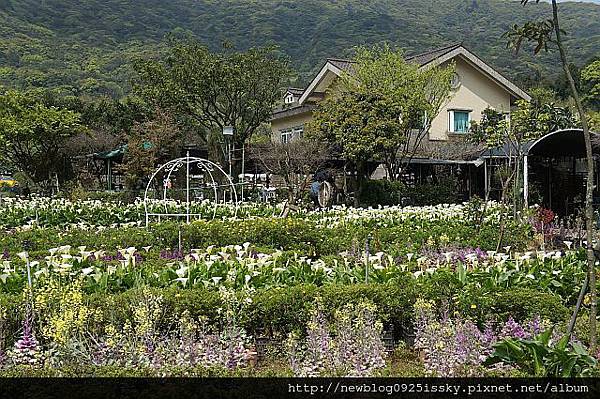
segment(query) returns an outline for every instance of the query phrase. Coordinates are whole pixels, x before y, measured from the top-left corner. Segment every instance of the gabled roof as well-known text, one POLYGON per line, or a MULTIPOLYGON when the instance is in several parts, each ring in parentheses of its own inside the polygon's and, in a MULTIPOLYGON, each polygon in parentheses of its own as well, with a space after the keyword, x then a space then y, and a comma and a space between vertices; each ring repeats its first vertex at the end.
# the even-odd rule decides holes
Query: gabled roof
MULTIPOLYGON (((446 46, 411 56, 407 57, 407 61, 415 63, 421 67, 436 66, 441 64, 459 55, 470 64, 493 80, 515 97, 524 99, 529 101, 531 98, 528 94, 474 54, 464 47, 463 43, 453 43, 446 46)), ((317 75, 303 93, 299 101, 300 104, 304 103, 328 72, 330 72, 340 76, 343 72, 352 73, 354 61, 346 59, 332 58, 328 58, 325 64, 317 75)))
MULTIPOLYGON (((461 44, 463 43, 457 42, 441 48, 439 48, 415 55, 409 56, 405 59, 418 64, 422 66, 437 58, 438 58, 459 47, 463 45, 461 44)), ((327 58, 327 61, 338 68, 347 72, 351 72, 355 63, 355 61, 347 59, 333 58, 327 58)))
POLYGON ((311 82, 307 88, 304 91, 302 95, 298 101, 302 105, 306 100, 313 92, 320 82, 322 81, 326 74, 330 72, 338 76, 341 76, 343 72, 351 73, 352 64, 355 62, 349 60, 330 58, 328 58, 325 64, 321 69, 317 75, 311 82))
POLYGON ((305 89, 300 88, 290 87, 288 89, 287 87, 286 93, 290 93, 294 95, 295 96, 299 96, 303 94, 304 90, 305 89))
POLYGON ((513 97, 530 101, 532 97, 495 69, 466 48, 461 43, 460 45, 444 49, 434 58, 421 65, 421 67, 437 66, 458 56, 462 57, 466 61, 472 66, 480 71, 498 84, 510 93, 513 97))
POLYGON ((347 72, 351 72, 353 70, 353 66, 355 62, 351 60, 334 58, 328 58, 327 61, 328 62, 335 66, 339 69, 347 72))
POLYGON ((439 58, 443 56, 451 51, 456 49, 462 46, 462 43, 458 42, 446 46, 415 55, 407 57, 407 61, 409 61, 417 64, 423 66, 434 60, 439 58))

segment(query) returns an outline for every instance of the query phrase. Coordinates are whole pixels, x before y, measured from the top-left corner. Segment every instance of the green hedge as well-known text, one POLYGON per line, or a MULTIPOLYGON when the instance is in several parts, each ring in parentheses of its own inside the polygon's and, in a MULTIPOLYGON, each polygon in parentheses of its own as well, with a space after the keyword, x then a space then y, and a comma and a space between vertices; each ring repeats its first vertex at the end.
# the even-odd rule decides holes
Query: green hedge
POLYGON ((366 180, 360 194, 359 200, 362 206, 395 205, 403 204, 419 206, 426 205, 435 205, 443 203, 458 203, 460 199, 457 195, 457 184, 455 180, 451 178, 445 178, 436 183, 429 183, 419 184, 413 187, 407 186, 401 182, 384 180, 366 180))
MULTIPOLYGON (((318 297, 322 309, 328 317, 333 317, 333 312, 348 303, 356 303, 366 300, 373 302, 378 307, 378 316, 388 326, 393 325, 395 330, 399 331, 411 323, 416 292, 414 281, 407 277, 404 281, 394 284, 329 285, 320 287, 312 285, 302 285, 286 288, 259 291, 251 297, 252 302, 243 307, 236 321, 252 335, 286 336, 290 331, 302 331, 310 318, 310 310, 315 308, 318 297)), ((163 297, 164 328, 171 326, 173 321, 186 311, 194 318, 205 317, 210 325, 219 326, 223 321, 219 310, 223 305, 218 292, 206 289, 148 288, 145 292, 140 289, 134 289, 118 294, 93 294, 87 297, 89 307, 100 311, 103 315, 102 320, 120 325, 133 318, 132 309, 143 299, 143 295, 149 292, 163 297)), ((0 295, 0 306, 7 310, 8 317, 7 330, 16 334, 20 327, 20 321, 23 316, 22 297, 18 295, 0 295)))
MULTIPOLYGON (((503 322, 511 316, 518 320, 524 320, 536 315, 560 324, 568 319, 569 311, 557 296, 528 289, 503 290, 485 293, 470 288, 461 292, 458 285, 450 286, 447 290, 441 289, 435 294, 439 284, 419 282, 407 276, 404 280, 385 284, 331 285, 319 287, 306 285, 258 291, 251 298, 252 302, 244 306, 238 316, 237 322, 253 336, 285 336, 292 331, 302 331, 310 318, 310 310, 315 308, 317 300, 327 316, 333 316, 333 312, 348 303, 357 303, 367 299, 377 305, 379 317, 388 329, 392 326, 398 338, 411 326, 414 316, 413 305, 418 297, 437 300, 440 310, 446 303, 451 305, 450 311, 457 311, 482 323, 489 319, 503 322)), ((218 326, 223 322, 219 309, 223 304, 217 291, 205 289, 150 288, 150 293, 163 296, 164 327, 168 328, 186 310, 194 317, 205 317, 210 325, 218 326)), ((144 291, 136 289, 113 295, 97 294, 87 296, 89 306, 102 312, 104 320, 120 324, 132 318, 131 309, 143 299, 144 291)), ((21 295, 0 295, 0 306, 7 310, 9 319, 5 329, 15 336, 20 328, 20 320, 23 316, 22 299, 21 295)))
POLYGON ((407 277, 403 281, 393 284, 377 284, 333 285, 318 287, 304 285, 283 289, 276 289, 259 292, 253 299, 253 304, 249 308, 243 323, 249 331, 263 332, 271 335, 284 334, 293 330, 304 327, 310 318, 310 310, 314 308, 318 299, 321 304, 321 308, 328 316, 332 316, 334 311, 349 303, 356 303, 367 300, 377 305, 379 318, 389 327, 393 326, 395 332, 401 332, 404 327, 410 326, 412 320, 413 306, 416 298, 415 281, 407 277))
MULTIPOLYGON (((252 335, 284 336, 291 331, 302 330, 310 319, 310 311, 315 308, 317 301, 321 302, 321 309, 331 318, 335 310, 348 303, 357 303, 367 299, 378 306, 378 316, 388 326, 393 325, 397 331, 410 324, 412 317, 412 309, 415 299, 414 279, 407 278, 399 284, 330 285, 319 287, 312 285, 302 285, 286 288, 278 288, 256 292, 251 298, 252 302, 244 307, 238 316, 237 322, 252 335)), ((164 315, 179 316, 186 310, 194 317, 205 317, 214 325, 219 325, 222 321, 219 309, 223 306, 219 294, 215 290, 195 289, 184 290, 175 288, 167 289, 150 289, 152 293, 163 296, 164 315)), ((110 296, 102 295, 90 296, 90 307, 101 309, 106 320, 111 320, 119 324, 132 317, 131 310, 141 299, 142 290, 130 290, 124 293, 110 296)), ((164 320, 167 327, 172 321, 168 317, 164 320)))
POLYGON ((502 320, 506 320, 510 316, 517 320, 523 320, 537 314, 543 319, 547 319, 553 322, 560 322, 569 319, 570 311, 563 305, 559 296, 530 289, 524 288, 519 289, 505 290, 490 294, 489 304, 487 309, 483 309, 486 313, 494 315, 502 320))
POLYGON ((483 287, 478 284, 470 284, 466 286, 459 281, 457 273, 449 269, 437 271, 425 281, 421 281, 419 285, 419 295, 424 298, 435 302, 438 308, 446 309, 450 312, 456 312, 477 321, 482 325, 489 320, 503 323, 511 316, 516 320, 524 320, 536 315, 556 323, 560 323, 568 319, 570 312, 563 303, 560 296, 552 293, 539 291, 527 288, 517 288, 492 290, 483 287))
MULTIPOLYGON (((7 250, 14 255, 26 248, 31 252, 42 251, 42 256, 47 255, 46 250, 60 245, 83 246, 93 249, 114 250, 118 248, 151 246, 155 249, 177 248, 179 244, 179 232, 181 231, 183 247, 187 249, 239 244, 250 242, 256 246, 300 251, 309 256, 317 256, 337 254, 358 245, 362 248, 368 235, 373 237, 372 249, 376 251, 397 250, 401 248, 412 251, 420 249, 431 238, 449 234, 456 245, 493 250, 497 245, 499 228, 493 224, 487 224, 477 227, 473 223, 451 220, 425 224, 418 229, 411 223, 380 227, 375 226, 341 225, 332 228, 318 227, 313 221, 293 218, 260 218, 240 221, 201 221, 186 225, 171 223, 154 224, 149 230, 142 227, 114 228, 97 231, 74 229, 67 231, 56 229, 38 229, 7 234, 0 237, 0 252, 7 250)), ((528 225, 509 221, 506 225, 503 243, 516 249, 523 248, 529 240, 531 230, 528 225)))

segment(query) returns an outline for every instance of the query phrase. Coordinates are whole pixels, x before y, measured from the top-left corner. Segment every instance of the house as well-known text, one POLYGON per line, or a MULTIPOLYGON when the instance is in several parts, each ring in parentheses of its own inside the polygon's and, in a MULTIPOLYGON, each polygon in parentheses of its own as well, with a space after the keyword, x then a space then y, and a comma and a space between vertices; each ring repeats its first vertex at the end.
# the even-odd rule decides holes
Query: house
MULTIPOLYGON (((509 116, 512 108, 519 99, 530 101, 530 96, 516 85, 461 44, 453 44, 448 46, 409 57, 408 61, 418 64, 422 68, 446 65, 451 62, 455 62, 456 72, 452 82, 452 93, 450 98, 442 108, 440 112, 434 119, 427 139, 422 146, 440 149, 450 142, 460 141, 468 131, 471 121, 479 121, 484 110, 489 107, 504 112, 509 116)), ((345 72, 351 73, 353 62, 349 60, 330 58, 306 88, 302 90, 291 88, 285 94, 283 106, 274 110, 271 120, 272 140, 287 142, 301 135, 304 130, 304 125, 312 119, 312 111, 319 102, 328 95, 328 90, 336 79, 345 72)), ((446 153, 443 158, 449 158, 446 153)), ((435 156, 432 152, 429 157, 435 156)))

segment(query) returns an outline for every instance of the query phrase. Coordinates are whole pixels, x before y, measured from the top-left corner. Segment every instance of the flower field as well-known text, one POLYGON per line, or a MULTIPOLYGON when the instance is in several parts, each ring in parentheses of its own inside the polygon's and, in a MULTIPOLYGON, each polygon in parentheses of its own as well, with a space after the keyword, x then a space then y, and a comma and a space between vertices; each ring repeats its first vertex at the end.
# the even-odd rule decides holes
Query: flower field
MULTIPOLYGON (((586 354, 586 299, 571 341, 562 340, 571 311, 585 277, 585 255, 576 240, 537 228, 537 210, 515 217, 500 204, 476 202, 454 205, 360 209, 339 207, 322 211, 305 211, 281 218, 278 206, 245 204, 236 211, 232 206, 219 206, 215 219, 210 203, 193 204, 194 212, 204 216, 188 225, 167 219, 144 228, 144 204, 35 198, 31 200, 0 199, 0 375, 96 375, 119 376, 205 375, 354 376, 393 375, 481 376, 538 374, 523 364, 500 358, 502 345, 519 345, 523 339, 543 343, 549 353, 562 352, 572 355, 567 365, 548 362, 543 375, 597 375, 596 354, 586 354)), ((181 210, 182 203, 155 201, 150 205, 159 209, 181 210)))

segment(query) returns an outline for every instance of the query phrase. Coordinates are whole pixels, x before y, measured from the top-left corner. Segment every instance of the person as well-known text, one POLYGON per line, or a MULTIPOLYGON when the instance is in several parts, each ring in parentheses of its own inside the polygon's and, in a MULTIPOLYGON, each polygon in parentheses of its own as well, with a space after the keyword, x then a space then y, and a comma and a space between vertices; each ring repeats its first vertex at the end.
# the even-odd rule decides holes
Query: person
POLYGON ((312 184, 311 182, 310 194, 311 198, 313 201, 315 208, 320 208, 319 199, 319 194, 321 186, 322 183, 318 180, 314 178, 312 184))

